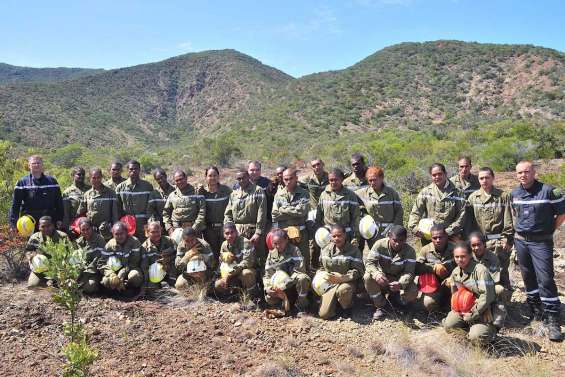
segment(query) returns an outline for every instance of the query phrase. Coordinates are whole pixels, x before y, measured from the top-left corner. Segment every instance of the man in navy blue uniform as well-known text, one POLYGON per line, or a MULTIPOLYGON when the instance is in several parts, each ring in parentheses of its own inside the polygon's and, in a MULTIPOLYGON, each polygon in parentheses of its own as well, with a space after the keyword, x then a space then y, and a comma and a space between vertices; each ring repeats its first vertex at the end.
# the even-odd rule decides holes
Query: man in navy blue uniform
POLYGON ((43 161, 41 156, 33 155, 28 159, 30 174, 21 178, 17 183, 14 192, 12 205, 9 216, 11 230, 15 231, 18 218, 22 215, 30 215, 35 219, 36 227, 36 231, 38 229, 39 219, 44 216, 50 216, 56 224, 58 229, 62 229, 63 211, 63 205, 62 196, 59 184, 54 177, 43 174, 43 161))
POLYGON ((515 168, 520 186, 514 189, 511 194, 511 200, 515 221, 515 246, 527 296, 527 301, 532 311, 532 317, 538 319, 543 318, 548 330, 549 339, 555 341, 562 341, 562 335, 559 324, 560 304, 556 285, 554 280, 553 257, 553 233, 565 220, 565 199, 559 190, 535 179, 535 170, 531 161, 520 161, 515 168))

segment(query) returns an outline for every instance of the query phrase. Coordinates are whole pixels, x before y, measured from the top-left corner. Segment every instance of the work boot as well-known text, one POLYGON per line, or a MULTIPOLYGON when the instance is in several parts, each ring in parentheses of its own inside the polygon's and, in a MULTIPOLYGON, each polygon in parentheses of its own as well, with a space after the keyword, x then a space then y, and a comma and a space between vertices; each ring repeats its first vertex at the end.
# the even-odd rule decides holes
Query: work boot
POLYGON ((560 327, 559 320, 559 316, 555 314, 549 314, 544 321, 548 331, 548 337, 551 341, 560 342, 563 340, 563 336, 560 327))
POLYGON ((382 309, 378 308, 377 308, 374 313, 373 316, 373 321, 379 321, 383 319, 386 315, 386 314, 382 309))
POLYGON ((493 323, 493 324, 499 331, 504 325, 504 324, 507 313, 506 309, 504 304, 500 303, 498 303, 495 307, 493 313, 494 318, 493 323))
POLYGON ((541 307, 541 305, 529 303, 528 305, 529 305, 530 312, 527 317, 530 321, 534 320, 537 321, 541 321, 543 317, 543 311, 541 307))

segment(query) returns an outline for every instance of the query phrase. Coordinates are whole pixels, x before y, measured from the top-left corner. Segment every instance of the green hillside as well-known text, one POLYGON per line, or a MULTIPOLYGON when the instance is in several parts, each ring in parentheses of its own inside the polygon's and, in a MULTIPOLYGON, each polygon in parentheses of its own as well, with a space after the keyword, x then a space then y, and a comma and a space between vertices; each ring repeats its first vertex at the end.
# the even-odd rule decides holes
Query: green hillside
POLYGON ((73 68, 32 68, 15 66, 3 63, 0 63, 0 85, 28 82, 50 82, 67 80, 103 72, 103 70, 99 69, 73 68))

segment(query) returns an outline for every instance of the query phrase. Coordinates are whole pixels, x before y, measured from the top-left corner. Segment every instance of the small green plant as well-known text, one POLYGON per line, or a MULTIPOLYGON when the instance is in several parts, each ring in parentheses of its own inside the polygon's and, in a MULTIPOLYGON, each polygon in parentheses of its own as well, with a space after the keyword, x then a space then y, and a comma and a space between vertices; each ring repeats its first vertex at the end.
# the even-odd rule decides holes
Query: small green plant
POLYGON ((63 377, 77 377, 86 376, 90 366, 98 356, 97 350, 89 346, 83 325, 78 320, 77 314, 82 295, 79 277, 85 266, 85 254, 80 250, 75 250, 69 242, 54 243, 49 241, 41 247, 42 252, 49 256, 48 270, 45 275, 54 281, 56 287, 52 297, 54 301, 70 313, 70 322, 64 324, 64 335, 70 340, 61 350, 67 362, 63 371, 63 377))

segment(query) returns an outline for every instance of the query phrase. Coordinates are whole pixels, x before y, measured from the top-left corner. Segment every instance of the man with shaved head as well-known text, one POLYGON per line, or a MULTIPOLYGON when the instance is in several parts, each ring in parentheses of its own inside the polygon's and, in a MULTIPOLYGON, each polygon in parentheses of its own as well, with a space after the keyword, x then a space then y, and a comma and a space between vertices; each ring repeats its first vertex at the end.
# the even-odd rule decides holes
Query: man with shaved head
POLYGON ((541 182, 535 179, 535 170, 531 161, 520 161, 516 167, 517 178, 520 184, 511 192, 511 200, 512 210, 515 217, 515 229, 514 242, 527 296, 527 301, 532 311, 532 319, 543 319, 547 327, 549 339, 553 341, 562 341, 562 335, 559 322, 560 310, 560 302, 554 277, 553 258, 553 233, 565 220, 565 199, 559 190, 550 185, 541 182))
POLYGON ((291 167, 283 171, 283 177, 284 187, 279 188, 275 195, 272 212, 273 227, 286 230, 291 243, 295 244, 299 249, 304 259, 304 266, 306 271, 310 272, 310 257, 308 241, 308 232, 306 228, 306 221, 310 207, 309 205, 310 199, 308 191, 298 186, 297 170, 291 167))

